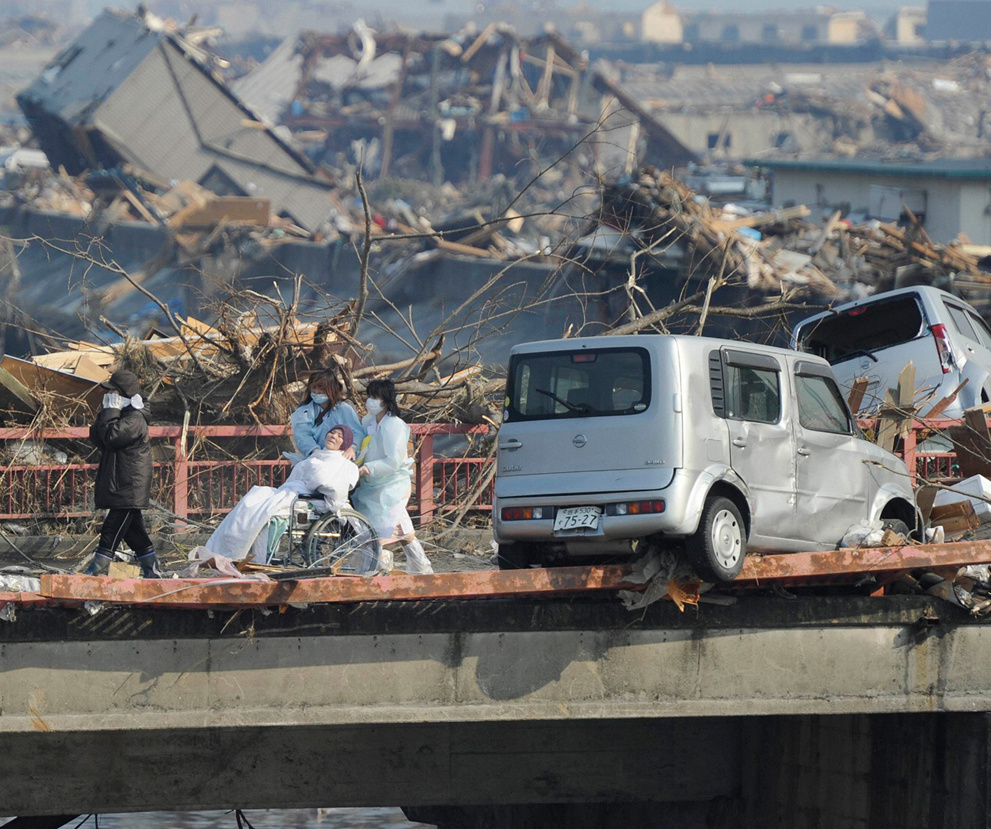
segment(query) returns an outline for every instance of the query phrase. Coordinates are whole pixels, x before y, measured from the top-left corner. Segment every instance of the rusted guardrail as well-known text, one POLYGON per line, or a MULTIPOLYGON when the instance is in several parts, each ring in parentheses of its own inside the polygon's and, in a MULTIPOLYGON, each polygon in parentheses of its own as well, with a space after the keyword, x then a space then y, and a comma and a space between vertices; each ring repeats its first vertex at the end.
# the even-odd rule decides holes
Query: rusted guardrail
MULTIPOLYGON (((171 443, 170 458, 155 461, 153 487, 156 499, 180 517, 201 517, 226 513, 252 485, 279 486, 285 479, 290 463, 280 459, 227 460, 195 459, 189 456, 189 442, 229 438, 278 438, 287 434, 288 426, 193 426, 184 431, 178 426, 150 427, 151 439, 171 443)), ((97 464, 14 464, 0 471, 0 520, 43 518, 73 518, 93 515, 92 482, 97 464)), ((428 523, 441 512, 460 508, 489 472, 490 459, 482 457, 437 457, 433 446, 438 436, 488 433, 488 427, 447 424, 410 424, 417 445, 414 494, 410 509, 419 515, 421 523, 428 523)), ((952 451, 920 451, 919 436, 943 430, 961 421, 940 420, 936 421, 915 421, 902 437, 900 451, 910 469, 926 480, 951 480, 960 477, 955 468, 956 456, 952 451)), ((24 428, 0 428, 0 445, 30 440, 88 439, 88 429, 79 427, 34 431, 24 428)), ((478 494, 470 508, 482 511, 492 510, 493 488, 490 481, 478 494)), ((863 427, 875 426, 875 421, 862 421, 863 427)))
MULTIPOLYGON (((154 462, 153 498, 182 518, 226 513, 254 485, 280 486, 288 473, 291 464, 284 459, 221 460, 192 458, 189 449, 190 441, 239 438, 280 438, 288 433, 288 426, 192 426, 184 430, 177 426, 154 426, 148 429, 159 459, 154 462), (163 458, 161 441, 171 445, 168 459, 163 458)), ((15 462, 0 471, 0 520, 85 517, 93 515, 93 484, 97 463, 51 463, 29 464, 15 462)), ((489 459, 480 457, 438 457, 433 450, 436 436, 486 434, 489 427, 446 424, 410 424, 416 445, 414 491, 411 509, 419 515, 421 523, 428 523, 440 512, 462 506, 466 497, 475 490, 488 470, 489 459)), ((20 441, 88 440, 88 428, 82 427, 33 431, 26 428, 0 428, 0 442, 13 450, 20 441)), ((482 489, 472 509, 490 510, 492 501, 491 483, 482 489)))

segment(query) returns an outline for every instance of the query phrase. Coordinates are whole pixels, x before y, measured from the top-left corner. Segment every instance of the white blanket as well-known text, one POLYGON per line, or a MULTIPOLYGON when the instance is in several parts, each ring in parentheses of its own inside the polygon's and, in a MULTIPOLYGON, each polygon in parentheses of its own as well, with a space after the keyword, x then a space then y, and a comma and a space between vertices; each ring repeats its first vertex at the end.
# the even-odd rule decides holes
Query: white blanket
POLYGON ((263 563, 267 558, 267 525, 274 515, 286 514, 296 496, 318 494, 324 497, 328 511, 336 511, 347 503, 348 493, 358 480, 358 468, 339 451, 329 450, 316 450, 310 457, 295 466, 286 482, 278 488, 259 486, 253 487, 224 519, 204 545, 212 552, 238 561, 250 556, 263 563))

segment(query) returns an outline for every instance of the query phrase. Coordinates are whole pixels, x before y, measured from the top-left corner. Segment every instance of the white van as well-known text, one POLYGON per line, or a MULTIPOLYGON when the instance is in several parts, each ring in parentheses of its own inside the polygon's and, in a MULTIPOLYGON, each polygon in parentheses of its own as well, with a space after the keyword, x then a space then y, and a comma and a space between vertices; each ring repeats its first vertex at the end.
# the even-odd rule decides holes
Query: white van
POLYGON ((960 418, 965 409, 987 402, 991 397, 991 330, 974 308, 948 292, 927 286, 916 286, 881 293, 839 306, 801 321, 795 327, 792 343, 795 348, 824 358, 832 365, 845 395, 858 377, 867 377, 869 383, 858 413, 871 414, 883 404, 886 390, 895 388, 901 371, 910 362, 914 364, 920 409, 922 415, 966 382, 954 401, 941 413, 944 418, 960 418))
POLYGON ((852 524, 881 519, 902 532, 919 527, 911 484, 904 461, 862 438, 826 360, 779 348, 690 336, 636 335, 557 340, 517 345, 511 353, 503 424, 499 432, 493 520, 501 567, 505 569, 641 551, 641 544, 681 538, 699 575, 709 580, 732 580, 740 572, 746 550, 809 551, 835 548, 852 524))

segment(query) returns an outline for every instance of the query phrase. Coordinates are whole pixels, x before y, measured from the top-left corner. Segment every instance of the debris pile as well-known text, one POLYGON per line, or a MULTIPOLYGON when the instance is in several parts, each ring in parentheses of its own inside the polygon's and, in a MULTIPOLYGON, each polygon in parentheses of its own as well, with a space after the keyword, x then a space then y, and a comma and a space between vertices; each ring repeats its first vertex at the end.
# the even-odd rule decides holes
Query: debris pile
MULTIPOLYGON (((991 90, 988 55, 979 51, 950 60, 922 58, 901 62, 806 66, 768 64, 761 66, 621 65, 623 86, 684 140, 688 136, 709 136, 708 157, 719 159, 759 158, 765 155, 808 158, 839 157, 888 158, 984 156, 991 119, 985 103, 991 90)), ((691 147, 701 153, 706 147, 691 147)))
POLYGON ((361 162, 371 178, 400 177, 456 184, 483 181, 500 172, 523 182, 558 157, 569 154, 573 164, 611 174, 647 161, 667 165, 698 159, 611 77, 606 66, 590 65, 587 57, 554 32, 524 39, 506 25, 490 24, 480 33, 466 30, 449 34, 375 32, 359 22, 351 31, 340 34, 305 32, 291 47, 286 43, 253 72, 233 84, 234 90, 272 122, 281 120, 318 161, 340 171, 361 162), (286 74, 295 78, 294 93, 287 94, 286 74))
POLYGON ((820 226, 807 221, 811 211, 805 205, 753 213, 730 204, 720 207, 699 196, 667 172, 645 167, 634 180, 606 187, 598 222, 633 239, 640 250, 659 252, 678 245, 682 264, 698 279, 715 277, 719 285, 736 283, 765 294, 800 295, 836 300, 860 298, 878 290, 886 290, 911 280, 935 284, 952 278, 959 289, 987 296, 991 283, 991 275, 983 270, 979 258, 967 252, 963 241, 942 245, 933 243, 916 217, 908 228, 876 221, 852 224, 837 211, 820 226))
POLYGON ((324 369, 336 373, 352 399, 360 399, 365 383, 376 376, 397 376, 403 406, 418 422, 489 422, 501 381, 485 381, 481 366, 475 365, 442 377, 434 367, 443 354, 443 338, 410 359, 385 365, 365 365, 369 349, 349 336, 346 324, 350 308, 322 322, 299 322, 291 310, 274 308, 274 304, 261 302, 277 322, 261 325, 259 309, 240 311, 229 305, 213 326, 192 318, 175 318, 177 332, 171 337, 155 331, 141 340, 125 334, 116 346, 77 341, 64 350, 37 355, 28 360, 5 356, 0 364, 0 407, 9 422, 31 422, 34 427, 89 425, 103 398, 102 386, 115 368, 125 367, 137 373, 151 405, 154 424, 285 424, 301 398, 308 375, 324 369))

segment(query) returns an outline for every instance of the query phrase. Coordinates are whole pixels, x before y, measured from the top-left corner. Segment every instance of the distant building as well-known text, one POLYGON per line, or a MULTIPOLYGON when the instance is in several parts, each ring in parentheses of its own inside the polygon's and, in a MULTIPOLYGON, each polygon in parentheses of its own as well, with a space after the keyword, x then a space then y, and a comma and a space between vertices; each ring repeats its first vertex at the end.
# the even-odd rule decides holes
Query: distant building
POLYGON ((927 11, 925 7, 901 7, 889 20, 884 29, 884 34, 887 39, 902 45, 914 45, 924 43, 926 39, 927 11))
POLYGON ((730 11, 712 11, 702 12, 679 10, 668 2, 657 2, 643 12, 641 22, 642 39, 650 42, 699 44, 704 43, 788 45, 821 44, 846 45, 860 43, 877 35, 874 25, 863 11, 842 12, 826 7, 810 10, 797 10, 749 13, 730 11))
POLYGON ((894 162, 868 160, 748 160, 747 164, 771 170, 773 174, 773 207, 782 207, 803 204, 826 213, 839 209, 847 214, 889 222, 905 221, 909 210, 921 220, 929 236, 937 243, 947 243, 964 233, 973 244, 991 245, 991 158, 894 162))
POLYGON ((673 44, 682 43, 684 39, 684 29, 681 14, 675 6, 667 2, 656 2, 643 12, 641 24, 641 35, 643 40, 648 42, 666 44, 673 44))
POLYGON ((284 215, 307 230, 315 230, 333 210, 328 185, 314 177, 314 167, 255 117, 203 63, 207 55, 186 41, 173 27, 152 16, 142 17, 109 10, 100 14, 75 42, 55 58, 17 99, 40 145, 54 166, 63 165, 73 175, 88 169, 111 168, 127 162, 167 180, 191 179, 220 195, 267 197, 274 213, 284 215))
POLYGON ((926 29, 926 40, 931 41, 944 41, 981 42, 991 40, 991 0, 929 0, 926 29))

